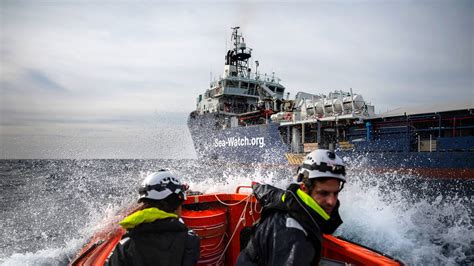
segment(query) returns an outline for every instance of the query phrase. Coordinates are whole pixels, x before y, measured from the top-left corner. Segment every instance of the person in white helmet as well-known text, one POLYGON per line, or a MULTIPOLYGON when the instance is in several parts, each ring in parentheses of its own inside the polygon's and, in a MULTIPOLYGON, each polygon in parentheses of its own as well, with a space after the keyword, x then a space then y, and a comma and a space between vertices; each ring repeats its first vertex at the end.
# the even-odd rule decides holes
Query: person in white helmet
POLYGON ((139 190, 140 197, 138 201, 142 204, 139 210, 133 213, 122 220, 119 224, 127 231, 115 248, 108 259, 105 265, 195 265, 198 261, 200 252, 199 247, 199 238, 191 231, 179 220, 182 204, 186 198, 186 186, 182 184, 180 180, 170 172, 166 170, 161 170, 147 176, 144 180, 139 190))
POLYGON ((322 234, 332 234, 342 222, 338 212, 339 203, 338 195, 346 181, 346 172, 343 162, 334 152, 327 150, 315 150, 307 155, 298 171, 296 179, 285 191, 268 185, 253 184, 253 192, 263 208, 260 220, 252 229, 250 239, 238 257, 237 265, 317 265, 320 261, 322 245, 322 234))

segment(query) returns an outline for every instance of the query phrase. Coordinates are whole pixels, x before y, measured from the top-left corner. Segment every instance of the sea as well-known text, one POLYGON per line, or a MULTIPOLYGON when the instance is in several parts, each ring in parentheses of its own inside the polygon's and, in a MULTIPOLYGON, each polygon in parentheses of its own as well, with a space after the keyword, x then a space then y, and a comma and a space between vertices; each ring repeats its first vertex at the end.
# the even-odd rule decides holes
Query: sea
MULTIPOLYGON (((238 165, 230 163, 204 162, 196 159, 176 160, 115 160, 0 160, 0 265, 67 265, 78 251, 101 226, 114 219, 118 212, 137 201, 139 184, 148 173, 161 169, 169 169, 190 185, 190 189, 205 193, 234 191, 237 185, 248 185, 253 181, 271 184, 283 188, 291 182, 296 170, 292 167, 270 167, 266 165, 238 165)), ((425 178, 395 172, 375 172, 357 160, 349 161, 348 181, 339 196, 341 203, 340 212, 344 222, 335 234, 380 251, 409 265, 474 265, 474 230, 473 226, 474 190, 474 180, 439 179, 425 178)))

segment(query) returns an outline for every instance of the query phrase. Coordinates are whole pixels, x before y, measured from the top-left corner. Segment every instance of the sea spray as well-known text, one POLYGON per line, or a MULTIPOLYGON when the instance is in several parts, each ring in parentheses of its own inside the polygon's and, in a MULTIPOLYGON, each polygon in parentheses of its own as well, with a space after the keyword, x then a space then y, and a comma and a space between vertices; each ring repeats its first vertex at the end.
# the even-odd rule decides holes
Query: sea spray
MULTIPOLYGON (((93 234, 109 224, 118 222, 120 211, 136 202, 137 190, 147 173, 164 168, 170 169, 190 185, 191 190, 209 193, 214 192, 234 192, 237 185, 249 185, 253 181, 270 184, 284 189, 291 181, 296 169, 287 166, 271 167, 267 165, 243 165, 221 162, 205 162, 194 160, 30 160, 26 161, 1 161, 2 176, 0 189, 3 200, 1 222, 5 230, 0 233, 1 248, 0 265, 65 265, 93 234)), ((363 164, 363 159, 349 162, 348 181, 340 195, 342 216, 344 223, 336 233, 349 239, 382 251, 411 265, 438 265, 473 264, 473 229, 472 182, 453 180, 440 181, 420 178, 395 172, 378 173, 363 164)))
MULTIPOLYGON (((435 181, 428 182, 424 179, 408 175, 402 175, 396 172, 377 173, 372 169, 364 166, 363 161, 359 164, 351 163, 354 173, 349 172, 348 181, 344 189, 340 194, 341 206, 341 213, 344 223, 336 233, 354 241, 384 252, 409 264, 420 265, 448 265, 469 264, 474 262, 473 252, 474 240, 474 235, 472 215, 473 209, 473 196, 468 194, 450 193, 435 181)), ((473 185, 470 181, 466 185, 473 185)))

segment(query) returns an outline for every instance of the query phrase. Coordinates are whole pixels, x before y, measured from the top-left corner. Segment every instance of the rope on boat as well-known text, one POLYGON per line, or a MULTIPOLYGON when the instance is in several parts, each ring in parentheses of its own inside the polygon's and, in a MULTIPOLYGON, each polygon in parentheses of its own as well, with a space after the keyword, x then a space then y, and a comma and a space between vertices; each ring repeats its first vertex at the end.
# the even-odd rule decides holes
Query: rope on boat
POLYGON ((250 193, 247 197, 236 203, 231 204, 223 202, 223 201, 218 198, 217 194, 214 194, 214 195, 217 200, 217 201, 226 206, 235 206, 245 201, 245 200, 249 201, 248 200, 251 196, 251 195, 250 193))
POLYGON ((224 233, 221 239, 217 245, 216 244, 214 248, 203 248, 202 251, 214 251, 218 249, 221 244, 221 242, 222 244, 225 238, 226 237, 228 236, 227 233, 224 233))
POLYGON ((216 195, 216 199, 218 199, 218 201, 228 206, 234 206, 241 203, 245 200, 246 200, 246 203, 240 216, 239 221, 236 226, 231 236, 222 253, 219 259, 221 262, 234 236, 242 222, 245 221, 245 213, 248 205, 250 201, 250 198, 251 194, 244 199, 238 203, 236 204, 229 204, 223 203, 216 195))
POLYGON ((257 209, 258 203, 259 202, 255 201, 254 204, 251 204, 249 214, 252 219, 252 224, 255 224, 256 220, 255 221, 253 214, 255 213, 253 212, 260 214, 262 212, 263 208, 260 208, 260 210, 257 209))

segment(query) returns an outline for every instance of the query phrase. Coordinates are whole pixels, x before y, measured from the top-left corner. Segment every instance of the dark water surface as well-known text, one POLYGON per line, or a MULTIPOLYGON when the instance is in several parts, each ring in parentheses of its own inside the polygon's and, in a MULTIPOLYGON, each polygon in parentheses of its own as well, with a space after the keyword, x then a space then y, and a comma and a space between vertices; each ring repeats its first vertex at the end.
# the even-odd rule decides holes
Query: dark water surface
MULTIPOLYGON (((195 160, 0 160, 0 205, 2 230, 0 234, 0 263, 4 265, 65 265, 100 225, 115 215, 117 211, 136 200, 138 186, 148 172, 164 168, 170 169, 190 184, 191 189, 206 192, 233 191, 237 185, 248 185, 253 180, 272 184, 283 188, 290 182, 293 169, 281 168, 274 169, 257 166, 246 166, 206 163, 195 160)), ((349 181, 340 195, 343 224, 336 234, 382 251, 411 265, 466 265, 474 263, 474 238, 473 217, 474 182, 470 180, 444 180, 422 179, 393 172, 372 174, 370 170, 354 163, 350 165, 349 181)))

